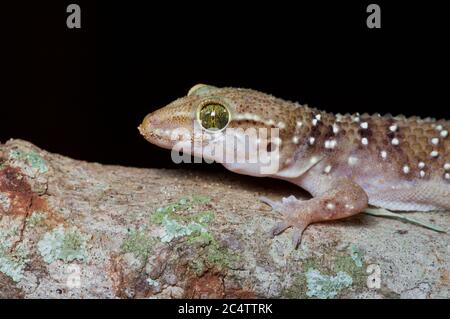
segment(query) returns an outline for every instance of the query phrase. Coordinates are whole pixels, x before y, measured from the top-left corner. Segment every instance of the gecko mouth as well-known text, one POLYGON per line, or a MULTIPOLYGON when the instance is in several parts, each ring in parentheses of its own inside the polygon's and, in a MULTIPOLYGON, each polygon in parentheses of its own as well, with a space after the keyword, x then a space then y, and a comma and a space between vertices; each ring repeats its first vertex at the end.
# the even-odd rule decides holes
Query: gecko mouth
POLYGON ((176 144, 180 142, 192 142, 192 137, 188 130, 178 126, 173 127, 173 124, 164 121, 160 121, 154 113, 149 113, 144 119, 142 123, 138 128, 141 135, 143 135, 146 140, 153 144, 163 148, 170 149, 176 144))
POLYGON ((164 148, 170 148, 170 144, 165 131, 159 128, 159 123, 157 123, 154 113, 149 113, 144 119, 142 123, 138 127, 140 134, 144 136, 145 139, 151 143, 164 148))

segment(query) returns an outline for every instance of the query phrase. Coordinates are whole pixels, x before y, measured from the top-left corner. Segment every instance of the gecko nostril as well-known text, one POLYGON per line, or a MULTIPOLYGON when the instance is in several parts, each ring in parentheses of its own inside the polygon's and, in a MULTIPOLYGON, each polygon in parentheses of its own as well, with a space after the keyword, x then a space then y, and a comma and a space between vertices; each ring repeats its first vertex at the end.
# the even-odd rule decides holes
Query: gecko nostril
POLYGON ((142 121, 141 125, 139 125, 138 129, 142 135, 146 136, 146 135, 150 134, 151 131, 154 130, 155 126, 153 122, 154 122, 154 118, 153 113, 149 113, 149 114, 145 116, 144 120, 142 121))
POLYGON ((155 115, 153 111, 152 113, 149 113, 144 119, 142 125, 145 129, 154 128, 159 124, 159 121, 157 120, 157 116, 153 116, 155 115))

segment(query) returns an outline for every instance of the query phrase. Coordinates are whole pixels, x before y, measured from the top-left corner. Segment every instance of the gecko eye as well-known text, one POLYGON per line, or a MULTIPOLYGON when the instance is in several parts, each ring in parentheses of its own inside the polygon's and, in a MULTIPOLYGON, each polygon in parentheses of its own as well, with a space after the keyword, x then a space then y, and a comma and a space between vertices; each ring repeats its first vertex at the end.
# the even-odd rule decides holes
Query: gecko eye
POLYGON ((223 129, 227 126, 230 117, 229 110, 223 105, 219 103, 213 102, 203 104, 200 108, 198 115, 198 118, 201 125, 205 130, 215 131, 219 131, 223 129))

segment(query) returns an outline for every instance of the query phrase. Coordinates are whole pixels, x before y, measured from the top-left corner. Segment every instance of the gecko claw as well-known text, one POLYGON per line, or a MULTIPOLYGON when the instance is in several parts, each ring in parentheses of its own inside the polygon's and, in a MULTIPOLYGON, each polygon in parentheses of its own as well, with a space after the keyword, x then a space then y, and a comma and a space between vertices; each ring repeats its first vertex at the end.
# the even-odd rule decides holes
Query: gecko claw
POLYGON ((273 210, 278 211, 281 206, 280 203, 277 202, 270 199, 266 197, 262 196, 263 197, 259 197, 259 200, 264 203, 271 207, 273 210))
POLYGON ((297 249, 301 241, 302 235, 304 229, 305 228, 301 229, 297 227, 294 227, 293 231, 292 240, 292 244, 295 250, 296 249, 297 249))
POLYGON ((284 220, 282 221, 277 223, 271 230, 272 237, 274 237, 278 235, 288 228, 292 226, 286 221, 284 220))
POLYGON ((301 241, 303 232, 305 228, 305 227, 302 228, 295 226, 290 225, 287 221, 282 221, 278 223, 271 229, 272 238, 278 235, 284 231, 288 228, 293 227, 292 242, 294 249, 297 249, 301 241))

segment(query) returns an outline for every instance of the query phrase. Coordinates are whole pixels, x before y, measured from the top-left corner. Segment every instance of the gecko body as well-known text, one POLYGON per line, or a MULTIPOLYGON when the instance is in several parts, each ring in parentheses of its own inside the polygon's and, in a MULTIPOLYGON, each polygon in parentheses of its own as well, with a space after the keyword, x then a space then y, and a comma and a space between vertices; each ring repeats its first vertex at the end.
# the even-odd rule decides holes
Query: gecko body
MULTIPOLYGON (((294 228, 294 244, 298 245, 303 231, 310 223, 343 218, 362 212, 369 205, 397 211, 417 211, 450 210, 450 121, 375 114, 333 114, 303 105, 283 100, 254 90, 234 88, 221 88, 205 85, 196 85, 185 96, 146 116, 139 129, 146 139, 152 143, 168 149, 180 144, 192 154, 200 154, 204 157, 213 146, 224 142, 227 129, 233 132, 233 137, 240 143, 248 142, 242 132, 252 128, 270 130, 276 129, 276 139, 271 133, 265 138, 260 136, 249 143, 256 147, 262 144, 268 153, 276 151, 277 169, 269 173, 262 173, 263 164, 259 162, 240 162, 224 160, 223 154, 208 156, 234 172, 255 176, 265 176, 286 180, 300 186, 312 195, 313 199, 300 201, 291 196, 278 203, 263 197, 264 202, 281 212, 283 220, 273 228, 274 236, 290 227, 294 228), (201 137, 196 140, 198 132, 202 132, 201 137)), ((226 155, 240 149, 240 153, 251 153, 252 147, 237 148, 234 144, 223 148, 226 155)))

